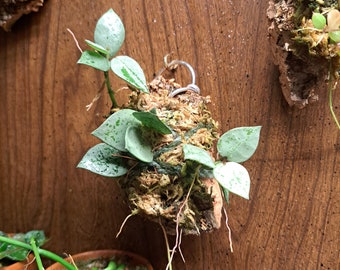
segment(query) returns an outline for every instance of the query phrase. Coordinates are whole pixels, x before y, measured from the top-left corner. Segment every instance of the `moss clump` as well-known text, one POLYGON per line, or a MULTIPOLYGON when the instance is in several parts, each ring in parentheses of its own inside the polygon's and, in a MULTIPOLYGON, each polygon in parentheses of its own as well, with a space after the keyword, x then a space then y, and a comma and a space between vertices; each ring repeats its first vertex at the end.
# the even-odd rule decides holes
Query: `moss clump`
POLYGON ((168 80, 160 76, 152 81, 149 85, 150 94, 133 92, 128 103, 123 107, 141 111, 154 111, 160 119, 172 129, 173 133, 168 135, 148 134, 147 140, 152 142, 154 157, 153 162, 148 164, 136 164, 127 177, 121 179, 120 184, 127 194, 132 209, 154 221, 162 223, 168 233, 174 234, 177 225, 187 234, 198 234, 202 231, 207 231, 220 227, 220 215, 222 203, 219 186, 210 173, 202 167, 193 162, 184 161, 182 146, 187 143, 197 146, 209 152, 213 156, 214 143, 218 137, 218 125, 212 118, 207 106, 210 101, 209 97, 203 97, 193 92, 189 91, 175 97, 169 97, 169 92, 180 87, 173 79, 168 80))

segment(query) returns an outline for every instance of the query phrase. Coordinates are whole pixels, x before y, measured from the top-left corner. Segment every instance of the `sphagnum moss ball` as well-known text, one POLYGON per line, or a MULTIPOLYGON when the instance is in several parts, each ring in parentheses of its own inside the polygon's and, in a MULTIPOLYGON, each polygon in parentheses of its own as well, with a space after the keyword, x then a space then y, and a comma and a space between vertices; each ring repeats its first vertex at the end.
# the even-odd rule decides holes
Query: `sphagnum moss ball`
POLYGON ((168 233, 174 234, 177 225, 187 234, 198 234, 202 231, 208 231, 220 227, 222 202, 221 193, 218 183, 213 178, 203 167, 198 168, 196 163, 185 161, 182 148, 184 144, 190 144, 201 148, 209 152, 213 157, 214 145, 218 137, 218 127, 217 122, 213 120, 207 106, 210 101, 209 97, 204 97, 190 91, 174 97, 169 97, 169 92, 180 87, 173 79, 168 80, 160 75, 149 84, 150 94, 133 92, 128 103, 123 107, 139 111, 149 111, 153 110, 162 121, 173 130, 172 134, 164 135, 148 132, 143 134, 144 139, 152 142, 154 161, 146 166, 133 166, 133 161, 131 161, 132 168, 128 175, 120 180, 120 184, 127 194, 132 211, 136 211, 154 221, 162 223, 168 233))

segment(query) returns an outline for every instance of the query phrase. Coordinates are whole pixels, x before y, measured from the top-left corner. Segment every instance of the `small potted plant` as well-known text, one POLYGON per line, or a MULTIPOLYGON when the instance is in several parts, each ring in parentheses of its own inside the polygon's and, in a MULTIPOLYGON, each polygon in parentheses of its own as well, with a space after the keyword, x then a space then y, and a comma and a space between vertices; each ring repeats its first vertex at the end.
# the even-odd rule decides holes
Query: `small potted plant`
MULTIPOLYGON (((172 234, 176 235, 176 243, 171 252, 166 239, 169 263, 167 268, 171 269, 171 262, 175 250, 179 247, 182 234, 200 234, 220 227, 223 199, 228 201, 230 191, 244 198, 249 199, 250 178, 246 168, 240 164, 249 159, 254 153, 259 143, 260 126, 234 128, 221 135, 219 133, 218 123, 213 119, 208 107, 211 98, 200 95, 200 90, 195 81, 195 73, 192 67, 184 61, 176 60, 166 63, 164 69, 148 84, 143 71, 135 60, 127 56, 115 56, 124 41, 125 31, 122 21, 111 8, 98 20, 94 33, 94 41, 85 40, 90 50, 83 51, 78 63, 90 66, 103 72, 105 85, 112 102, 110 115, 92 134, 102 141, 89 149, 77 166, 116 180, 124 193, 131 208, 131 213, 127 218, 136 214, 142 215, 160 224, 165 236, 172 234), (127 104, 118 105, 109 80, 110 69, 128 84, 126 88, 131 92, 127 104), (166 78, 161 75, 167 70, 172 71, 179 65, 188 68, 192 77, 192 83, 182 88, 173 78, 166 78)), ((92 107, 93 101, 88 107, 92 107)))
POLYGON ((31 270, 36 270, 37 268, 34 255, 31 249, 26 249, 19 247, 23 244, 29 246, 31 238, 34 238, 37 247, 43 245, 45 241, 45 236, 43 231, 30 231, 26 233, 12 233, 8 234, 0 231, 0 239, 8 239, 8 242, 3 242, 0 240, 0 268, 4 270, 20 270, 24 269, 31 270), (15 245, 19 241, 20 246, 15 245))
POLYGON ((46 239, 43 231, 31 231, 25 234, 17 234, 10 236, 0 232, 0 263, 6 259, 6 262, 11 261, 21 261, 8 266, 1 264, 1 269, 12 270, 20 270, 27 269, 29 270, 44 269, 41 257, 45 257, 55 262, 55 263, 47 268, 49 270, 57 270, 65 269, 69 270, 86 269, 123 270, 153 270, 151 264, 144 258, 130 252, 115 250, 102 250, 90 251, 77 254, 64 259, 52 252, 41 248, 46 239), (30 258, 27 262, 23 261, 28 257, 30 258))

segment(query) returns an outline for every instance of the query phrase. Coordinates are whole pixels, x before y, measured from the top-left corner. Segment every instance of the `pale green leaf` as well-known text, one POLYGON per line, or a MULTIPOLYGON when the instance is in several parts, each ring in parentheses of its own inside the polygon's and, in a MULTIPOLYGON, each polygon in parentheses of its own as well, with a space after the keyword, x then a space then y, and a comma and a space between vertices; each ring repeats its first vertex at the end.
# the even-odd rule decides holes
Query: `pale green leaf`
POLYGON ((29 244, 32 237, 35 241, 35 244, 39 247, 43 245, 46 241, 46 237, 45 236, 44 231, 40 230, 31 230, 33 231, 28 231, 25 235, 25 242, 29 244))
POLYGON ((119 77, 125 81, 130 85, 135 88, 143 92, 148 93, 149 93, 147 85, 145 76, 143 71, 139 64, 133 59, 131 57, 125 56, 117 56, 111 60, 111 68, 114 73, 119 77))
POLYGON ((338 43, 340 42, 340 31, 332 31, 334 32, 330 32, 329 35, 330 38, 333 42, 338 43))
POLYGON ((118 177, 126 174, 127 170, 125 166, 124 159, 118 156, 119 152, 114 148, 104 143, 100 143, 91 148, 84 156, 79 163, 77 167, 80 168, 86 169, 92 172, 103 176, 110 177, 118 177))
POLYGON ((125 137, 125 143, 126 143, 125 147, 129 153, 130 153, 135 157, 140 160, 147 163, 151 162, 153 159, 152 146, 142 137, 142 133, 140 129, 136 127, 128 127, 125 137))
POLYGON ((252 127, 241 127, 232 129, 222 135, 218 141, 217 145, 217 149, 219 153, 222 157, 227 157, 228 161, 241 162, 248 160, 254 153, 258 145, 261 126, 256 126, 252 127))
POLYGON ((336 43, 339 43, 340 41, 340 14, 339 10, 334 9, 330 11, 329 11, 327 15, 327 19, 329 35, 330 39, 336 43))
POLYGON ((97 23, 94 34, 94 42, 102 46, 105 50, 109 52, 109 57, 112 58, 119 50, 122 45, 125 38, 125 31, 124 26, 121 20, 117 14, 111 9, 101 16, 97 23))
POLYGON ((102 55, 97 52, 86 50, 88 51, 84 51, 81 56, 77 63, 87 65, 99 70, 104 71, 108 71, 110 68, 110 63, 108 59, 107 59, 102 55))
POLYGON ((133 126, 137 126, 141 125, 140 121, 139 121, 133 116, 134 110, 128 109, 124 109, 116 112, 106 119, 96 130, 92 132, 92 134, 107 144, 121 151, 126 151, 125 144, 125 134, 128 127, 133 126))
POLYGON ((104 55, 108 55, 109 53, 105 48, 100 45, 93 42, 89 40, 85 40, 86 44, 95 50, 104 54, 104 55))
POLYGON ((184 144, 183 147, 184 159, 186 160, 190 160, 198 162, 198 163, 206 166, 212 168, 216 167, 212 158, 208 152, 203 149, 193 145, 188 144, 184 144))
POLYGON ((312 18, 312 22, 314 27, 321 30, 326 26, 326 17, 323 15, 319 13, 313 13, 312 18))
POLYGON ((213 173, 215 178, 223 188, 246 199, 249 199, 250 179, 248 171, 242 165, 235 162, 228 162, 224 164, 222 162, 217 164, 213 170, 213 173))

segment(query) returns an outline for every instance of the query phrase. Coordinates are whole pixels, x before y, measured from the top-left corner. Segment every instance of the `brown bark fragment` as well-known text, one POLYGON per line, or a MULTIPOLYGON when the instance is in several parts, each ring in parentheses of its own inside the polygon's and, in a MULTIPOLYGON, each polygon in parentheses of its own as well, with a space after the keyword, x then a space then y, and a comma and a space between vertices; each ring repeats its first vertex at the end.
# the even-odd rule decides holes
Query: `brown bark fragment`
POLYGON ((36 12, 40 9, 38 8, 44 5, 43 4, 44 0, 1 0, 0 3, 0 26, 6 31, 10 31, 12 26, 22 15, 27 14, 28 14, 33 11, 36 12))

